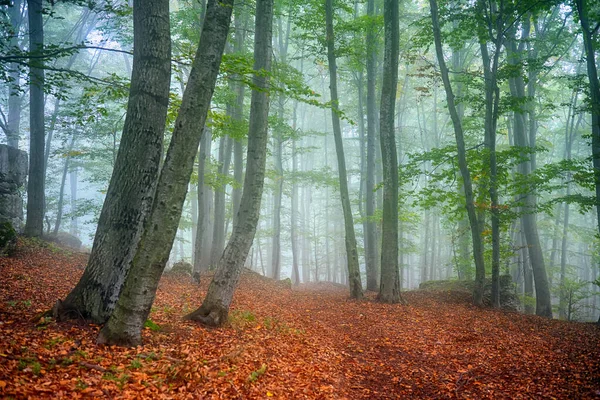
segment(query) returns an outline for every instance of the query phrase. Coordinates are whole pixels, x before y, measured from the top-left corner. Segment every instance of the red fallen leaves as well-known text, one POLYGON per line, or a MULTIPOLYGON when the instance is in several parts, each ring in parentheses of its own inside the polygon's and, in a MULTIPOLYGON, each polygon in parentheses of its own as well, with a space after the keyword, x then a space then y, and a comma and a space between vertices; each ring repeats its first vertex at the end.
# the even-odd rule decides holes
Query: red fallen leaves
POLYGON ((83 255, 69 255, 43 248, 25 248, 14 258, 0 258, 0 397, 31 398, 215 398, 346 399, 409 398, 600 398, 600 329, 590 324, 570 323, 474 308, 458 297, 436 295, 424 292, 406 292, 410 306, 387 305, 374 302, 374 295, 361 302, 349 300, 345 289, 331 284, 308 285, 296 291, 252 273, 244 274, 233 303, 230 326, 220 329, 206 329, 180 318, 200 304, 210 278, 205 276, 200 288, 181 277, 164 277, 150 317, 161 330, 144 330, 144 346, 132 349, 97 346, 95 340, 99 327, 80 321, 58 325, 51 320, 31 322, 32 317, 66 295, 81 274, 85 260, 83 255))

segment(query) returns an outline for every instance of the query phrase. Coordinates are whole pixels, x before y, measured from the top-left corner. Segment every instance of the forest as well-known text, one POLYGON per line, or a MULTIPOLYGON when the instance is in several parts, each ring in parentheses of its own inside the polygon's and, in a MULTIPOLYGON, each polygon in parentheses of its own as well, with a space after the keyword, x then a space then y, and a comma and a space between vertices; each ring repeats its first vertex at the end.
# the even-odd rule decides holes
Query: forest
POLYGON ((600 3, 593 0, 409 0, 95 0, 0 0, 0 381, 0 397, 13 398, 597 398, 600 394, 600 87, 597 56, 600 50, 600 3))

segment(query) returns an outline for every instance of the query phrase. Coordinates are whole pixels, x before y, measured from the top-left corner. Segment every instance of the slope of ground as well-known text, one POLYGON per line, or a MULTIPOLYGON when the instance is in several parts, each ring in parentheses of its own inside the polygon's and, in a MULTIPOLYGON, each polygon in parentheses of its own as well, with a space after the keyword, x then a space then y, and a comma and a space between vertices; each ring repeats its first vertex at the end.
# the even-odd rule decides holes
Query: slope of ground
POLYGON ((348 300, 346 290, 334 285, 308 285, 297 290, 251 273, 244 274, 234 300, 229 327, 219 329, 207 329, 180 318, 197 307, 205 294, 209 277, 198 287, 184 277, 164 276, 150 318, 153 323, 144 332, 144 346, 132 349, 97 346, 94 341, 99 327, 80 321, 57 324, 51 320, 35 320, 35 315, 51 306, 56 299, 64 297, 77 281, 85 264, 85 256, 66 253, 55 248, 27 245, 13 258, 0 258, 0 397, 9 398, 203 398, 228 399, 277 398, 288 399, 487 398, 491 399, 548 398, 600 398, 600 329, 592 324, 570 323, 474 308, 454 296, 421 291, 405 293, 409 306, 378 304, 372 297, 360 302, 348 300))

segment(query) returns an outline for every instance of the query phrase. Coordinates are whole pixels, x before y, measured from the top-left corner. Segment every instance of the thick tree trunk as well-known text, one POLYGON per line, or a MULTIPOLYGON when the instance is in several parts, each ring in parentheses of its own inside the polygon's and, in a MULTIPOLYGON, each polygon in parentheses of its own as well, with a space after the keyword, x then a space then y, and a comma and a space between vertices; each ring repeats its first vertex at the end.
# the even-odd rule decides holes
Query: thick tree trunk
POLYGON ((139 3, 135 0, 134 9, 134 56, 132 78, 127 113, 114 170, 101 213, 88 265, 81 279, 62 304, 58 303, 56 310, 61 317, 88 318, 97 323, 104 323, 111 314, 125 280, 142 232, 145 219, 152 204, 162 152, 170 83, 171 55, 169 13, 169 2, 165 0, 156 0, 139 3))
POLYGON ((344 152, 339 115, 338 116, 339 105, 337 87, 337 71, 333 25, 333 0, 326 0, 326 36, 330 81, 330 88, 332 109, 331 111, 334 135, 338 164, 338 170, 340 185, 340 193, 345 225, 345 239, 347 258, 348 276, 351 297, 357 299, 362 297, 363 293, 359 268, 357 247, 352 213, 348 189, 348 184, 344 152))
MULTIPOLYGON (((223 255, 219 261, 215 275, 209 287, 208 292, 200 308, 184 317, 211 326, 219 326, 227 322, 229 307, 245 261, 254 238, 259 218, 265 171, 268 136, 269 86, 269 76, 256 72, 252 80, 255 87, 252 92, 248 139, 247 164, 242 197, 237 224, 234 229, 223 255)), ((271 68, 271 51, 273 8, 273 0, 257 0, 255 24, 254 55, 254 70, 270 72, 271 68)))
POLYGON ((398 81, 399 29, 398 0, 384 0, 384 9, 385 39, 384 62, 380 115, 380 140, 383 170, 383 202, 381 268, 380 288, 378 298, 381 302, 392 303, 401 302, 399 269, 398 262, 398 166, 394 124, 395 116, 396 92, 398 81))
POLYGON ((151 212, 128 276, 114 311, 109 320, 99 334, 98 342, 128 346, 141 344, 141 332, 149 314, 161 276, 169 256, 178 227, 194 162, 209 108, 221 62, 229 28, 233 5, 233 0, 209 0, 207 7, 207 17, 203 26, 199 44, 176 121, 172 139, 162 168, 151 212))
POLYGON ((367 81, 367 157, 366 180, 366 217, 367 215, 365 238, 365 256, 367 275, 367 290, 376 291, 380 289, 378 283, 378 271, 379 263, 378 255, 377 224, 375 220, 375 192, 376 120, 376 75, 377 53, 375 17, 375 0, 368 0, 367 7, 367 13, 371 19, 367 28, 366 41, 367 57, 366 61, 367 81))
MULTIPOLYGON (((44 68, 42 59, 33 57, 30 61, 30 84, 30 136, 29 171, 27 191, 27 213, 24 235, 37 237, 42 236, 43 230, 45 199, 44 167, 45 126, 44 119, 44 68)), ((43 52, 44 40, 42 6, 42 0, 28 0, 29 38, 29 50, 34 55, 39 55, 43 52)))
POLYGON ((485 268, 480 229, 473 200, 474 199, 471 178, 467 163, 463 129, 457 110, 447 68, 444 57, 442 46, 438 14, 438 9, 436 0, 430 0, 431 13, 436 53, 444 86, 446 92, 447 102, 453 125, 457 144, 459 168, 463 179, 463 183, 467 213, 468 215, 473 245, 473 253, 476 267, 475 282, 475 287, 473 295, 474 304, 478 306, 483 306, 483 293, 485 277, 485 268))

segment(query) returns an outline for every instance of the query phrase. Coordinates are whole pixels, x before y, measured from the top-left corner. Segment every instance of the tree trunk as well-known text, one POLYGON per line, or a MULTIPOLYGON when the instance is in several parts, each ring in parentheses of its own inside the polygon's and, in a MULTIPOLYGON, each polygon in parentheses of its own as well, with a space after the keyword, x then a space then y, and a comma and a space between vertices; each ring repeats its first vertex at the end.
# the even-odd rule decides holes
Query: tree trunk
POLYGON ((340 185, 340 193, 345 225, 345 240, 347 257, 348 277, 350 289, 350 296, 356 299, 361 298, 363 294, 358 259, 357 247, 350 201, 348 191, 348 183, 346 171, 346 165, 341 131, 340 120, 338 113, 339 107, 337 88, 337 71, 335 51, 335 44, 333 26, 333 0, 326 0, 326 36, 330 81, 330 87, 332 110, 331 114, 332 116, 333 130, 338 162, 338 170, 340 185))
POLYGON ((200 308, 189 314, 184 318, 197 321, 210 326, 219 326, 226 323, 230 304, 242 270, 243 265, 253 241, 258 223, 264 182, 268 135, 269 87, 269 75, 257 71, 271 71, 271 51, 273 8, 273 0, 257 0, 255 24, 254 53, 254 71, 253 84, 255 88, 252 92, 248 139, 247 164, 238 220, 223 255, 219 261, 215 275, 209 287, 208 292, 200 308))
POLYGON ((375 156, 376 148, 375 144, 376 138, 376 74, 377 52, 375 19, 375 0, 368 0, 367 7, 367 13, 371 19, 367 28, 366 42, 367 54, 366 64, 367 78, 367 157, 366 194, 366 213, 367 217, 365 237, 365 256, 367 275, 367 290, 374 291, 380 289, 378 283, 378 267, 377 224, 375 220, 375 156))
POLYGON ((381 302, 392 303, 401 302, 399 269, 398 262, 398 166, 394 124, 395 117, 396 92, 398 81, 399 29, 398 0, 384 0, 384 9, 385 39, 384 62, 380 115, 380 140, 383 170, 383 201, 381 271, 380 287, 378 298, 381 302))
MULTIPOLYGON (((226 185, 223 184, 214 191, 214 208, 213 235, 210 260, 210 267, 214 268, 222 255, 223 250, 225 246, 225 197, 226 185)), ((233 140, 228 136, 223 136, 220 141, 219 150, 219 168, 218 173, 223 176, 228 175, 231 158, 233 144, 233 140)), ((232 111, 231 109, 227 111, 231 116, 232 111)))
POLYGON ((57 311, 61 317, 87 318, 97 323, 105 323, 114 308, 142 233, 144 222, 152 204, 162 152, 170 83, 171 55, 168 0, 156 0, 141 4, 136 1, 134 8, 134 60, 128 106, 122 137, 112 177, 100 216, 88 265, 81 279, 62 304, 57 304, 57 311))
MULTIPOLYGON (((236 137, 233 144, 234 160, 234 178, 238 185, 232 189, 233 219, 233 227, 237 224, 238 213, 242 195, 243 165, 243 154, 244 146, 241 138, 236 137)), ((245 27, 243 23, 246 18, 244 11, 243 5, 238 4, 234 10, 235 41, 234 50, 235 54, 240 54, 244 51, 245 31, 245 27)), ((236 97, 236 101, 233 112, 233 118, 236 123, 240 125, 243 123, 244 117, 245 84, 242 82, 237 82, 234 86, 236 97)))
MULTIPOLYGON (((44 114, 44 66, 41 58, 30 58, 30 136, 29 171, 27 191, 27 213, 24 235, 37 237, 42 236, 43 232, 44 211, 45 205, 44 162, 45 131, 44 114)), ((44 42, 42 0, 28 0, 29 38, 29 50, 34 55, 39 55, 43 52, 44 42)))
POLYGON ((59 196, 57 206, 57 215, 53 232, 55 236, 58 234, 62 220, 63 213, 64 195, 66 180, 69 169, 71 154, 75 144, 75 136, 73 133, 64 163, 59 192, 59 196))
MULTIPOLYGON (((504 25, 502 9, 496 11, 495 24, 496 37, 491 39, 495 41, 495 46, 493 58, 489 57, 487 40, 480 40, 480 49, 483 63, 485 86, 485 145, 488 152, 488 164, 490 173, 489 188, 492 234, 492 280, 491 297, 492 307, 500 308, 500 284, 499 280, 500 264, 500 222, 497 183, 496 140, 496 133, 500 92, 497 83, 497 77, 499 58, 503 40, 502 33, 504 25)), ((485 17, 486 31, 491 34, 494 30, 492 19, 485 17)), ((477 4, 484 16, 484 1, 477 4)))
MULTIPOLYGON (((6 131, 7 141, 7 145, 18 148, 19 144, 21 109, 23 97, 19 91, 20 79, 19 65, 15 63, 9 64, 9 78, 11 83, 7 85, 8 93, 8 110, 6 131)), ((7 8, 10 21, 10 25, 13 31, 10 42, 10 47, 19 47, 19 31, 23 20, 21 12, 22 0, 14 0, 12 6, 7 8)))
POLYGON ((463 179, 463 183, 467 213, 471 230, 474 257, 476 269, 473 299, 475 305, 479 306, 483 306, 483 293, 485 277, 485 268, 480 228, 475 209, 473 199, 473 191, 471 178, 467 163, 463 129, 457 110, 447 68, 444 57, 442 46, 437 4, 436 0, 430 0, 432 23, 437 57, 446 93, 448 107, 453 124, 457 144, 459 168, 463 179))
POLYGON ((200 275, 202 271, 207 269, 207 265, 203 261, 204 239, 208 216, 205 211, 206 207, 205 203, 207 198, 207 187, 205 184, 206 158, 210 155, 212 140, 212 132, 210 128, 205 127, 201 141, 198 159, 198 191, 197 195, 198 211, 196 234, 194 245, 194 262, 192 276, 196 282, 200 282, 200 275))
POLYGON ((592 3, 591 1, 579 0, 575 0, 583 35, 585 54, 590 91, 590 97, 592 120, 592 158, 594 173, 597 219, 598 229, 600 233, 600 82, 598 78, 598 74, 595 56, 594 40, 589 21, 589 12, 588 8, 592 3))
MULTIPOLYGON (((522 193, 525 193, 521 210, 521 218, 532 268, 536 292, 536 315, 552 318, 552 309, 550 292, 543 254, 539 238, 536 219, 536 202, 535 195, 530 188, 522 188, 522 193)), ((525 128, 525 114, 520 111, 514 111, 514 129, 513 127, 515 145, 524 149, 529 146, 525 128)), ((515 39, 515 29, 513 29, 508 47, 509 63, 514 66, 518 66, 524 45, 517 47, 515 39)), ((525 96, 525 88, 522 74, 508 79, 512 97, 522 100, 525 96)), ((519 172, 524 176, 528 176, 532 171, 531 161, 524 161, 519 166, 519 172)), ((527 153, 523 152, 522 157, 527 158, 527 153)), ((524 39, 526 39, 526 32, 524 28, 524 39)))
POLYGON ((141 344, 141 333, 150 311, 160 279, 173 244, 182 212, 188 186, 217 78, 228 33, 234 0, 209 0, 207 7, 207 17, 202 29, 200 40, 175 124, 173 134, 161 172, 151 212, 128 276, 114 312, 98 336, 99 343, 133 346, 141 344))

